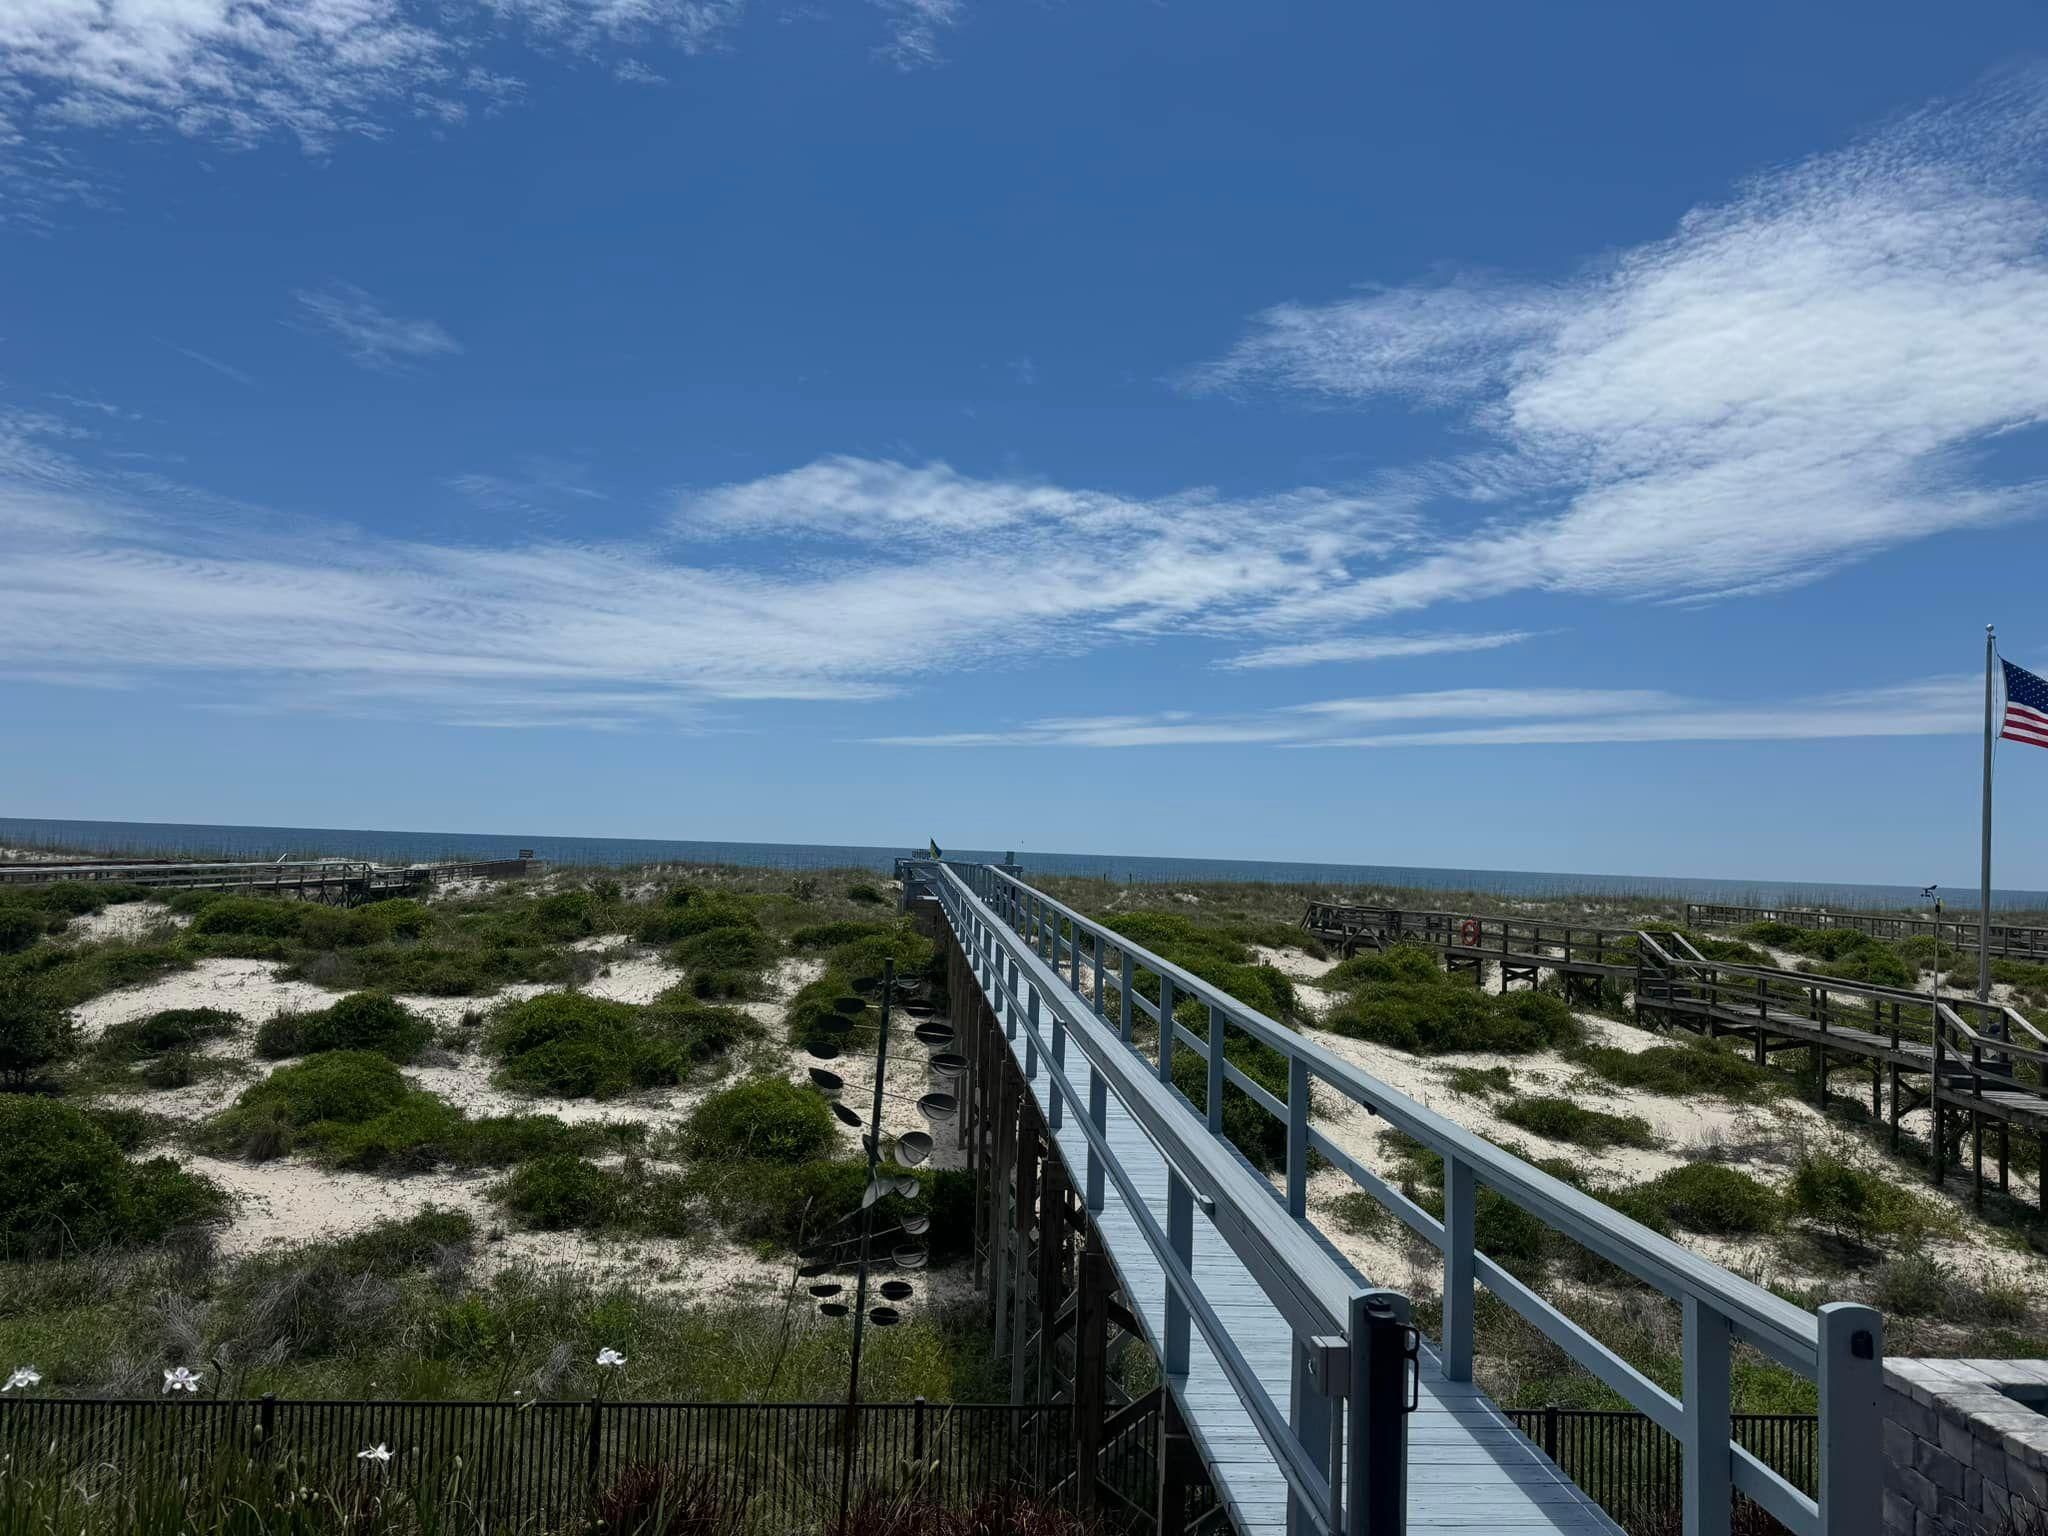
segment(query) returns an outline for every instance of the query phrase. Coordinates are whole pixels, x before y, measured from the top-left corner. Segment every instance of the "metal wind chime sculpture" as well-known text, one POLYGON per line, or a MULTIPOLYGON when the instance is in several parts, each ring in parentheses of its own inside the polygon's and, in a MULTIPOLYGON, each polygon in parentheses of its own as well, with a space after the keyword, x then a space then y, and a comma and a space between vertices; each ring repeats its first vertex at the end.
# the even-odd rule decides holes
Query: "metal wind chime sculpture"
MULTIPOLYGON (((898 987, 892 958, 881 976, 858 978, 819 1027, 825 1038, 809 1046, 810 1054, 826 1062, 840 1059, 842 1046, 856 1030, 875 1032, 872 1085, 849 1084, 840 1072, 816 1065, 809 1068, 810 1079, 832 1099, 832 1112, 842 1123, 859 1130, 867 1158, 867 1179, 860 1208, 803 1248, 798 1271, 823 1317, 854 1319, 847 1403, 847 1445, 843 1455, 840 1504, 843 1521, 849 1496, 865 1324, 888 1328, 902 1321, 901 1305, 915 1294, 911 1281, 897 1274, 879 1282, 880 1304, 869 1307, 871 1269, 886 1261, 874 1251, 877 1237, 890 1240, 886 1265, 909 1274, 928 1265, 929 1212, 906 1209, 891 1229, 876 1231, 877 1215, 883 1199, 916 1200, 921 1187, 913 1174, 885 1174, 883 1114, 886 1100, 906 1101, 912 1096, 889 1091, 886 1081, 892 1012, 900 1001, 904 1015, 916 1020, 915 1038, 933 1051, 927 1065, 934 1074, 951 1083, 966 1069, 966 1060, 954 1050, 954 1033, 930 1005, 923 982, 898 987), (836 1096, 849 1087, 871 1090, 871 1109, 866 1119, 836 1096), (853 1264, 855 1295, 851 1306, 844 1299, 845 1283, 829 1277, 853 1264), (858 1221, 857 1233, 843 1230, 858 1221)), ((889 1152, 898 1168, 923 1165, 935 1149, 932 1135, 923 1129, 897 1133, 889 1152)), ((949 1119, 958 1112, 957 1094, 932 1090, 914 1098, 916 1110, 933 1123, 949 1119)))

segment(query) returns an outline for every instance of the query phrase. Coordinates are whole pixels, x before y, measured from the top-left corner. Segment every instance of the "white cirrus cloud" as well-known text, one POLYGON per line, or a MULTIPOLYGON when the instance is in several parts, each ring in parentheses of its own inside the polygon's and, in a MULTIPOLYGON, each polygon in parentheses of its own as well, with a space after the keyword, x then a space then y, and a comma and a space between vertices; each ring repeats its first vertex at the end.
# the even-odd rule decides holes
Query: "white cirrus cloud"
POLYGON ((869 744, 921 748, 1033 747, 1096 748, 1263 745, 1290 749, 1469 747, 1620 743, 1800 740, 1965 734, 1981 727, 1981 679, 1952 675, 1868 690, 1743 704, 1691 699, 1654 690, 1468 689, 1322 701, 1250 714, 1204 717, 1181 711, 1131 716, 1048 718, 984 730, 874 737, 869 744), (1358 726, 1416 721, 1484 722, 1357 734, 1358 726))
MULTIPOLYGON (((707 720, 708 709, 746 700, 875 700, 935 673, 1095 650, 1204 626, 1256 627, 1258 612, 1310 585, 1349 578, 1349 565, 1409 527, 1402 510, 1314 489, 1240 501, 1203 491, 1150 500, 965 476, 949 469, 838 459, 682 498, 683 536, 594 543, 499 524, 488 546, 379 537, 217 502, 158 478, 92 473, 67 456, 68 425, 47 416, 0 417, 0 531, 9 538, 9 603, 0 609, 0 664, 24 673, 181 678, 193 700, 242 708, 292 707, 425 716, 474 724, 615 725, 633 720, 707 720), (900 499, 953 535, 901 537, 900 499)), ((504 474, 468 473, 448 482, 487 509, 530 508, 573 530, 572 508, 602 495, 575 465, 533 459, 504 474)))
POLYGON ((298 306, 301 325, 326 334, 359 366, 378 371, 401 371, 436 357, 462 353, 462 346, 440 323, 424 318, 408 319, 391 314, 372 296, 351 284, 333 283, 318 290, 295 290, 293 297, 298 306))
POLYGON ((1286 615, 1302 625, 1361 620, 1521 590, 1690 599, 1783 589, 1887 545, 2031 514, 2041 504, 2043 483, 1986 472, 1977 451, 2004 435, 2048 423, 2048 205, 2042 177, 2048 138, 2048 76, 2034 70, 1901 120, 1853 146, 1753 180, 1723 204, 1692 210, 1671 234, 1556 282, 1463 276, 1266 311, 1231 353, 1188 378, 1194 389, 1292 391, 1326 403, 1394 398, 1456 411, 1491 443, 1463 463, 1428 467, 1416 477, 1486 509, 1486 521, 1393 568, 1307 594, 1286 615))
POLYGON ((1519 644, 1533 637, 1534 632, 1519 630, 1471 633, 1397 634, 1361 634, 1328 639, 1271 645, 1220 660, 1217 666, 1235 670, 1275 669, 1332 663, 1388 660, 1485 651, 1519 644))

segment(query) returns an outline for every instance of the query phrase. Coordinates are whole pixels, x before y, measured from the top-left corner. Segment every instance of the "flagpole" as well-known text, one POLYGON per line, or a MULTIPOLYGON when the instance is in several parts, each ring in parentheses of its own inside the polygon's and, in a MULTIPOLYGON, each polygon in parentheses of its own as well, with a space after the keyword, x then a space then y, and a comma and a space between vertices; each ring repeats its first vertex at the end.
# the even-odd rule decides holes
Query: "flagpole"
POLYGON ((1995 635, 1994 626, 1986 625, 1985 700, 1983 754, 1983 782, 1978 995, 1980 1002, 1989 1002, 1991 986, 1989 939, 1991 892, 1992 828, 1992 778, 1995 635))

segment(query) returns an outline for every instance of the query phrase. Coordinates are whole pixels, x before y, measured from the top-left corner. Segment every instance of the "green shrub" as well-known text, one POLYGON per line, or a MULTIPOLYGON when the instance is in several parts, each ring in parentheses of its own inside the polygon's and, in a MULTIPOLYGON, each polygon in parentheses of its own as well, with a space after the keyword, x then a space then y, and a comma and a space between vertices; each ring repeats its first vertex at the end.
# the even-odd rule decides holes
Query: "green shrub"
POLYGON ((573 1155, 555 1154, 520 1164, 492 1191, 493 1197, 516 1215, 523 1225, 542 1230, 562 1230, 603 1227, 614 1222, 621 1207, 621 1176, 573 1155))
POLYGON ((661 905, 648 912, 641 920, 635 935, 644 943, 667 944, 721 927, 759 927, 756 905, 741 895, 686 886, 671 891, 661 905))
POLYGON ((1696 1163, 1672 1169, 1627 1191, 1609 1203, 1662 1232, 1672 1227, 1711 1235, 1738 1236, 1769 1233, 1782 1223, 1784 1202, 1769 1186, 1742 1172, 1718 1164, 1696 1163))
POLYGON ((865 904, 883 904, 887 899, 883 893, 872 884, 864 883, 857 883, 847 888, 846 895, 849 900, 865 904))
POLYGON ((178 1127, 169 1118, 130 1106, 102 1103, 79 1105, 88 1119, 106 1133, 123 1153, 131 1153, 165 1138, 178 1127))
POLYGON ((1939 1208, 1890 1183, 1881 1174, 1859 1167, 1832 1151, 1807 1151, 1797 1166, 1785 1196, 1791 1211, 1839 1236, 1866 1243, 1883 1236, 1918 1241, 1930 1231, 1946 1230, 1954 1224, 1939 1208))
MULTIPOLYGON (((1284 1166, 1286 1154, 1286 1125, 1227 1079, 1223 1091, 1223 1134, 1258 1169, 1269 1170, 1284 1166)), ((1224 1059, 1284 1102, 1288 1091, 1287 1060, 1279 1051, 1236 1030, 1227 1033, 1224 1059)), ((1173 1054, 1172 1081, 1198 1113, 1207 1113, 1207 1062, 1182 1042, 1173 1054)), ((1196 1035, 1207 1038, 1206 1022, 1193 1028, 1196 1035)))
POLYGON ((37 942, 47 930, 45 921, 40 914, 24 909, 0 905, 0 954, 14 953, 28 948, 37 942))
POLYGON ((1330 1219, 1343 1231, 1359 1237, 1379 1237, 1392 1233, 1398 1220, 1384 1205, 1362 1190, 1352 1190, 1336 1197, 1329 1204, 1330 1219))
POLYGON ((1683 1044, 1656 1046, 1636 1053, 1613 1047, 1588 1047, 1573 1054, 1573 1060, 1617 1085, 1675 1097, 1746 1098, 1782 1087, 1781 1079, 1715 1042, 1696 1038, 1683 1044))
POLYGON ((812 924, 797 928, 790 935, 789 943, 798 950, 831 949, 868 937, 887 933, 895 927, 892 922, 849 919, 812 924))
POLYGON ((204 1138, 210 1145, 256 1157, 282 1156, 302 1141, 318 1143, 340 1127, 366 1123, 398 1107, 416 1092, 391 1060, 370 1051, 328 1052, 279 1069, 242 1092, 234 1105, 213 1118, 204 1138))
POLYGON ((681 1081, 689 1064, 672 1028, 664 1028, 648 1009, 572 993, 551 993, 527 1000, 501 1011, 486 1034, 485 1048, 502 1063, 498 1077, 507 1085, 530 1093, 600 1098, 681 1081))
POLYGON ((266 1022, 258 1031, 255 1050, 268 1059, 333 1051, 373 1050, 398 1062, 411 1061, 432 1039, 431 1025, 388 995, 367 992, 348 995, 327 1008, 313 1013, 280 1015, 266 1022))
POLYGON ((127 1163, 112 1139, 76 1108, 56 1100, 9 1095, 0 1099, 0 1239, 7 1251, 92 1248, 125 1236, 128 1194, 127 1163))
MULTIPOLYGON (((1183 914, 1142 910, 1116 918, 1111 929, 1278 1022, 1288 1019, 1296 1009, 1291 979, 1272 966, 1256 963, 1251 948, 1227 929, 1202 926, 1183 914)), ((1159 996, 1158 976, 1140 967, 1133 980, 1141 995, 1156 1004, 1159 996)))
POLYGON ((231 935, 286 939, 297 937, 304 916, 313 909, 302 902, 237 896, 224 896, 206 905, 194 919, 190 931, 197 935, 231 935))
POLYGON ((1801 939, 1804 931, 1794 925, 1776 920, 1769 920, 1748 925, 1738 930, 1740 937, 1776 949, 1789 949, 1801 939))
POLYGON ((76 1033, 64 1005, 46 988, 33 980, 0 978, 0 1080, 18 1087, 43 1070, 69 1057, 76 1050, 76 1033))
POLYGON ((1657 1143, 1648 1122, 1637 1116, 1622 1116, 1586 1109, 1572 1100, 1554 1096, 1531 1096, 1507 1101, 1496 1109, 1502 1119, 1548 1139, 1565 1141, 1594 1151, 1613 1145, 1647 1148, 1657 1143))
POLYGON ((775 945, 768 935, 755 927, 725 926, 699 932, 680 941, 670 953, 670 960, 684 970, 692 992, 700 998, 744 996, 756 989, 760 972, 775 956, 775 945))
POLYGON ((240 1025, 239 1017, 229 1011, 213 1008, 166 1009, 139 1019, 108 1027, 94 1044, 94 1053, 108 1060, 126 1061, 191 1047, 209 1040, 232 1036, 240 1025))
POLYGON ((108 991, 156 979, 169 972, 191 967, 193 957, 181 946, 116 940, 67 948, 41 944, 0 963, 0 988, 10 981, 30 980, 62 1007, 73 1007, 108 991))
POLYGON ((1368 984, 1381 985, 1400 983, 1439 984, 1447 978, 1435 953, 1419 946, 1402 944, 1380 951, 1362 952, 1338 964, 1320 978, 1320 985, 1326 990, 1347 992, 1368 984))
MULTIPOLYGON (((850 1231, 868 1183, 865 1157, 813 1160, 798 1164, 710 1161, 692 1169, 687 1179, 690 1192, 733 1239, 765 1242, 790 1251, 827 1233, 850 1231)), ((973 1239, 974 1177, 960 1170, 907 1169, 886 1161, 880 1171, 887 1179, 915 1178, 919 1192, 913 1201, 891 1192, 876 1204, 877 1224, 885 1230, 915 1211, 932 1218, 924 1241, 934 1265, 968 1255, 973 1239)))
POLYGON ((1465 1067, 1452 1068, 1446 1075, 1446 1082, 1453 1092, 1472 1097, 1484 1097, 1491 1094, 1512 1092, 1514 1087, 1513 1075, 1507 1067, 1497 1065, 1489 1068, 1465 1067))
POLYGON ((227 1199, 217 1186, 163 1158, 131 1165, 107 1131, 73 1106, 48 1098, 0 1097, 0 1248, 11 1254, 89 1249, 105 1244, 155 1241, 175 1228, 223 1214, 227 1199))
POLYGON ((1429 983, 1402 981, 1367 984, 1324 1016, 1325 1030, 1420 1054, 1479 1052, 1519 1054, 1577 1043, 1583 1036, 1583 1026, 1559 999, 1526 989, 1499 999, 1440 975, 1429 983))
POLYGON ((696 1158, 722 1156, 758 1161, 793 1163, 816 1158, 833 1143, 833 1118, 826 1101, 816 1092, 778 1077, 759 1077, 709 1095, 693 1110, 684 1131, 684 1145, 696 1158))
POLYGON ((391 898, 367 904, 354 910, 351 915, 356 919, 375 927, 387 938, 417 939, 423 936, 432 923, 432 914, 424 904, 409 898, 391 898))

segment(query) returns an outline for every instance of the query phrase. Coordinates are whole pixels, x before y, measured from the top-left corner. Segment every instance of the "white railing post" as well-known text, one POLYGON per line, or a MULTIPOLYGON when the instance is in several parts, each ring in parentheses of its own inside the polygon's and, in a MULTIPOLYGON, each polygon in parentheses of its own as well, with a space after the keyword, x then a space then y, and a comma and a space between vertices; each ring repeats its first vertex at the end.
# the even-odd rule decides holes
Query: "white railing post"
POLYGON ((1455 1382, 1471 1381, 1474 1346, 1473 1312, 1476 1278, 1474 1251, 1474 1205, 1476 1189, 1472 1168, 1448 1154, 1444 1160, 1444 1275, 1441 1365, 1445 1380, 1455 1382))
MULTIPOLYGON (((1186 1272, 1192 1273, 1193 1225, 1194 1204, 1192 1191, 1178 1169, 1168 1165, 1167 1233, 1169 1248, 1186 1272)), ((1166 1286, 1162 1370, 1167 1377, 1186 1377, 1189 1360, 1190 1316, 1186 1303, 1175 1286, 1169 1282, 1166 1286)))
POLYGON ((1208 1128, 1212 1134, 1221 1136, 1223 1132, 1224 1041, 1223 1037, 1226 1027, 1225 1017, 1212 1002, 1206 1006, 1207 1016, 1207 1079, 1205 1099, 1205 1110, 1208 1128))
POLYGON ((1286 1180, 1287 1210, 1296 1219, 1305 1218, 1308 1175, 1310 1078, 1307 1061, 1298 1056, 1290 1056, 1287 1102, 1288 1120, 1286 1155, 1286 1180))
MULTIPOLYGON (((1732 1504, 1731 1333, 1726 1319, 1700 1298, 1690 1295, 1683 1300, 1683 1364, 1682 1507, 1684 1536, 1729 1536, 1732 1504)), ((1875 1438, 1866 1444, 1866 1455, 1875 1450, 1875 1438)))
POLYGON ((1818 1309, 1819 1464, 1818 1503, 1821 1527, 1826 1536, 1845 1536, 1878 1529, 1882 1522, 1882 1480, 1872 1474, 1871 1449, 1879 1443, 1883 1425, 1883 1335, 1881 1314, 1873 1308, 1849 1303, 1828 1303, 1818 1309))

